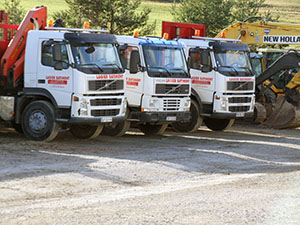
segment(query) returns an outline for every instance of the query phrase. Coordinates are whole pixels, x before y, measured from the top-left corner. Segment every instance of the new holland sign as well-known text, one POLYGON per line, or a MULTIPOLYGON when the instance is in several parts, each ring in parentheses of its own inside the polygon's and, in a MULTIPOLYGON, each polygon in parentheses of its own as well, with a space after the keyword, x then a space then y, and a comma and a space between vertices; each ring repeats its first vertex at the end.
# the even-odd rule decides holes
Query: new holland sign
POLYGON ((278 44, 300 44, 300 36, 288 35, 265 35, 263 38, 263 43, 278 44))

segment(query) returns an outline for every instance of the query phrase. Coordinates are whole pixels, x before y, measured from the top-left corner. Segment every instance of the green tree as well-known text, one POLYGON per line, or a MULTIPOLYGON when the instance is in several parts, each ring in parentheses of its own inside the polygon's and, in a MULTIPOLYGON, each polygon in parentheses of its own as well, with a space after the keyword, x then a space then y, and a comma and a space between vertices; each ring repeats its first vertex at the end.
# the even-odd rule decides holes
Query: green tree
POLYGON ((206 36, 213 36, 217 33, 222 29, 232 23, 233 17, 231 9, 234 4, 234 0, 180 0, 179 6, 175 3, 173 7, 172 13, 176 21, 182 22, 189 23, 206 24, 206 36))
POLYGON ((250 17, 254 17, 258 15, 259 10, 264 4, 265 0, 236 0, 235 3, 233 10, 233 14, 234 20, 238 21, 242 21, 250 17))
POLYGON ((181 0, 178 4, 174 3, 172 13, 176 21, 190 23, 206 24, 206 36, 215 36, 218 32, 227 27, 234 22, 238 21, 242 21, 250 17, 262 16, 271 21, 278 20, 278 17, 274 18, 271 18, 271 14, 267 10, 263 15, 259 14, 259 10, 264 6, 265 0, 202 0, 181 0))
POLYGON ((8 14, 9 12, 9 22, 10 24, 14 24, 19 25, 22 21, 24 17, 25 13, 25 12, 24 8, 19 4, 21 4, 21 0, 4 0, 4 9, 8 14))
POLYGON ((265 0, 236 0, 235 3, 233 10, 234 20, 237 21, 243 21, 249 18, 254 17, 259 17, 263 18, 267 21, 272 21, 274 22, 279 20, 279 15, 275 16, 268 10, 262 13, 259 12, 262 7, 266 6, 265 4, 265 0))
POLYGON ((139 29, 142 34, 146 34, 153 33, 155 28, 155 23, 151 24, 147 24, 148 19, 151 11, 149 8, 145 8, 139 11, 136 10, 141 5, 141 0, 93 0, 95 1, 87 0, 65 0, 68 5, 68 9, 64 11, 60 11, 54 14, 54 19, 62 18, 67 25, 73 27, 82 27, 83 21, 90 21, 91 27, 96 28, 106 27, 110 33, 119 34, 132 34, 134 29, 139 29))

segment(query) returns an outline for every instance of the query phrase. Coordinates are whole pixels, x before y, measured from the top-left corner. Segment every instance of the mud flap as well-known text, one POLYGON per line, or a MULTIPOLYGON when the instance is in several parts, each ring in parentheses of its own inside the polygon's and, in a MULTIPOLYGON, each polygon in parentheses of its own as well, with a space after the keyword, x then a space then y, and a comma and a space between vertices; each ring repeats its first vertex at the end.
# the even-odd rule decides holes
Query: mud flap
POLYGON ((275 107, 271 115, 266 120, 263 124, 271 128, 275 128, 279 129, 290 128, 299 127, 300 125, 300 109, 287 102, 284 96, 279 96, 276 100, 275 107))

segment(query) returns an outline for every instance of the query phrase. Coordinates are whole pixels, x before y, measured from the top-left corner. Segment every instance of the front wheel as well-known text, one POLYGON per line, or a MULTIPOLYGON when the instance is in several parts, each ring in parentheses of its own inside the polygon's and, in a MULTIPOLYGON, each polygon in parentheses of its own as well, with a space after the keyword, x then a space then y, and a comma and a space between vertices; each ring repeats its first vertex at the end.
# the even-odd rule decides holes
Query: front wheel
POLYGON ((150 124, 146 123, 148 124, 139 124, 138 127, 144 134, 149 135, 159 135, 163 134, 166 129, 168 125, 168 123, 160 124, 159 125, 157 124, 154 125, 150 124))
POLYGON ((130 127, 130 121, 125 120, 123 121, 118 123, 114 123, 104 126, 102 133, 103 135, 112 136, 123 136, 130 127))
POLYGON ((232 126, 235 120, 236 119, 220 119, 210 118, 206 118, 203 120, 206 126, 210 129, 216 131, 220 131, 228 129, 232 126))
POLYGON ((26 106, 23 112, 22 117, 22 129, 26 137, 32 140, 37 141, 52 141, 56 137, 58 133, 59 127, 55 120, 55 112, 52 104, 46 101, 41 100, 39 101, 35 101, 26 106))
POLYGON ((91 139, 95 138, 100 135, 101 132, 103 128, 103 125, 71 125, 70 127, 70 131, 74 137, 82 139, 91 139))
POLYGON ((196 101, 194 100, 192 100, 190 109, 191 117, 189 122, 176 122, 171 125, 174 130, 178 132, 193 132, 197 130, 201 125, 203 120, 201 116, 200 117, 200 112, 199 107, 196 101))

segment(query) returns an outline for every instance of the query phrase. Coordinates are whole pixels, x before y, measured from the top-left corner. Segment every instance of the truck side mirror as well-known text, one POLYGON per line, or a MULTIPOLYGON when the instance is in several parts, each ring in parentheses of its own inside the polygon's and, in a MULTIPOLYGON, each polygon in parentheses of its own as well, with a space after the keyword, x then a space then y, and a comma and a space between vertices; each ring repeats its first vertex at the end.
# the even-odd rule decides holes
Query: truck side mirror
POLYGON ((53 52, 53 56, 54 68, 56 70, 61 70, 63 69, 62 58, 61 45, 59 44, 54 44, 52 48, 53 52))
POLYGON ((187 61, 188 69, 190 69, 192 65, 191 58, 192 57, 188 56, 187 61))
POLYGON ((140 59, 138 50, 132 50, 130 56, 130 62, 129 69, 130 73, 137 73, 139 70, 140 59))
POLYGON ((201 68, 202 72, 210 72, 212 70, 212 66, 211 62, 210 53, 209 55, 210 51, 208 50, 203 50, 202 52, 201 50, 200 56, 200 60, 201 68))
POLYGON ((53 60, 56 61, 62 61, 61 45, 60 44, 56 44, 54 45, 53 46, 53 60))

